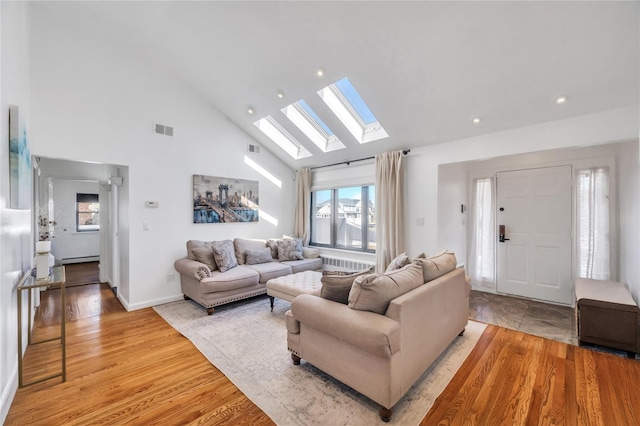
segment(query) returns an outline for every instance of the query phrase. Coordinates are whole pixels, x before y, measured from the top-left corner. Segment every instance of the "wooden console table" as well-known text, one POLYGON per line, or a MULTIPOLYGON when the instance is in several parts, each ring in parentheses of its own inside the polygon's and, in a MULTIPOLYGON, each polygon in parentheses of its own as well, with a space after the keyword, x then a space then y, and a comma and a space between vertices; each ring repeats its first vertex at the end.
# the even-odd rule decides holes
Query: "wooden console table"
POLYGON ((41 279, 37 279, 29 273, 17 287, 18 303, 18 351, 19 387, 23 387, 39 383, 57 377, 62 377, 62 382, 66 382, 66 353, 65 330, 66 303, 65 296, 65 270, 64 266, 54 266, 51 273, 48 278, 41 279), (23 344, 22 339, 23 331, 22 321, 23 317, 22 310, 22 291, 28 290, 28 345, 35 345, 57 340, 60 340, 61 352, 61 368, 60 372, 43 377, 28 383, 24 383, 23 378, 23 355, 22 348, 23 344), (43 287, 52 288, 60 288, 61 292, 61 305, 60 336, 38 341, 34 341, 32 337, 32 320, 33 290, 38 289, 43 287))

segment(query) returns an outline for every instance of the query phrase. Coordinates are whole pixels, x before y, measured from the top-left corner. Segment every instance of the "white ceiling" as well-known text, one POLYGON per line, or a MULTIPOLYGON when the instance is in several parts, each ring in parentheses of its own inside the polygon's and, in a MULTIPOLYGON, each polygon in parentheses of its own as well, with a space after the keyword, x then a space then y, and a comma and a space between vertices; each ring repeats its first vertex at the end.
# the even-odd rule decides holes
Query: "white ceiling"
POLYGON ((170 69, 232 121, 293 168, 322 165, 369 156, 388 150, 416 147, 638 104, 639 90, 639 2, 488 2, 482 1, 460 2, 342 2, 174 2, 98 2, 42 3, 50 18, 67 23, 72 21, 101 37, 107 36, 140 50, 140 55, 170 69), (360 146, 325 106, 316 91, 344 77, 348 77, 391 137, 360 146), (348 147, 325 155, 288 122, 278 110, 301 98, 308 102, 348 147), (269 113, 275 117, 315 155, 307 159, 292 160, 251 123, 269 113), (556 105, 552 99, 562 93, 569 98, 565 105, 556 105), (314 73, 320 65, 327 71, 321 80, 314 73), (253 117, 246 112, 249 104, 256 109, 253 117), (482 122, 475 126, 470 119, 481 116, 482 122), (275 96, 278 89, 285 93, 284 100, 275 96))

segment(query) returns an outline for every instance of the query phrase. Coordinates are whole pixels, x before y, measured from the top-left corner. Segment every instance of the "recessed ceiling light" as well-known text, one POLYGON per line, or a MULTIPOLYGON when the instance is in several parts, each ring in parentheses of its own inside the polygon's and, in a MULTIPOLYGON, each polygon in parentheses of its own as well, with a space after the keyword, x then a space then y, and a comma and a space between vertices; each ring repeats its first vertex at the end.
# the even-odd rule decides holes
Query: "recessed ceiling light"
POLYGON ((276 93, 276 96, 281 99, 284 98, 284 92, 280 90, 279 89, 276 93))
POLYGON ((316 72, 316 75, 319 77, 323 77, 325 74, 325 70, 321 67, 319 67, 316 72))
POLYGON ((567 97, 563 95, 559 95, 561 96, 558 96, 554 99, 555 103, 559 104, 563 104, 566 103, 567 99, 567 97))
POLYGON ((475 124, 479 124, 481 121, 482 120, 478 117, 474 117, 472 120, 473 123, 475 124))
POLYGON ((253 107, 249 106, 247 109, 247 112, 250 114, 254 114, 255 111, 253 107))

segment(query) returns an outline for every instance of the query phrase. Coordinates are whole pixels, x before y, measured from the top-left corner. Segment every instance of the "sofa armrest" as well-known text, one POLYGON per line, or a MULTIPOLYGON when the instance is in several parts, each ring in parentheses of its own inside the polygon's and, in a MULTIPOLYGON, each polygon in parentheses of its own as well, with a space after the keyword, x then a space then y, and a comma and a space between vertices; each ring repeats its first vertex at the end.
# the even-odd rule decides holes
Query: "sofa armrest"
POLYGON ((291 306, 293 317, 300 322, 301 327, 309 327, 325 333, 345 342, 379 356, 390 358, 400 350, 400 326, 398 322, 385 316, 370 312, 353 310, 346 305, 311 295, 303 294, 296 297, 291 306))
POLYGON ((174 263, 174 267, 180 274, 190 276, 200 280, 211 276, 211 271, 207 265, 198 261, 190 259, 186 257, 176 260, 174 263))

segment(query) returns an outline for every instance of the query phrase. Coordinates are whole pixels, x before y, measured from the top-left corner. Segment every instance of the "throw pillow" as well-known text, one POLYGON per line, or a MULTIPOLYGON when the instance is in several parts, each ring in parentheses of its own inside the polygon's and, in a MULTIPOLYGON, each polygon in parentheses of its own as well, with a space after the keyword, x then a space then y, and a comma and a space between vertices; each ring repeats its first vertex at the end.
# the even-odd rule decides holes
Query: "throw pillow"
POLYGON ((246 264, 245 253, 249 250, 261 250, 267 247, 265 240, 255 239, 251 239, 235 238, 233 242, 235 254, 236 259, 239 265, 246 264))
MULTIPOLYGON (((212 252, 213 250, 212 242, 207 242, 196 240, 188 240, 186 244, 187 252, 187 257, 192 260, 197 260, 193 252, 194 249, 198 247, 209 247, 212 252)), ((217 269, 214 261, 214 268, 210 270, 213 271, 217 269)))
POLYGON ((214 257, 213 247, 209 245, 204 245, 206 246, 201 246, 192 248, 193 259, 206 265, 212 271, 216 270, 217 268, 214 257))
POLYGON ((245 263, 248 265, 252 265, 265 263, 273 261, 270 247, 265 248, 260 250, 247 250, 245 253, 245 263))
POLYGON ((299 260, 304 259, 302 252, 302 245, 300 240, 278 240, 278 258, 280 261, 299 260))
POLYGON ((221 272, 226 272, 226 271, 235 267, 238 265, 235 255, 233 242, 230 240, 225 240, 223 241, 217 241, 213 242, 213 248, 215 261, 221 272))
POLYGON ((354 281, 348 299, 348 306, 353 309, 374 312, 380 314, 384 314, 393 299, 414 289, 423 284, 423 279, 421 267, 415 264, 409 264, 403 268, 382 274, 372 274, 359 276, 354 281))
POLYGON ((392 260, 388 266, 385 271, 385 273, 402 268, 411 262, 406 253, 405 251, 397 256, 392 260))
POLYGON ((267 240, 267 246, 270 248, 271 252, 272 258, 277 260, 279 258, 278 253, 278 243, 279 239, 275 239, 274 238, 267 240))
POLYGON ((446 250, 431 257, 423 258, 418 258, 413 260, 413 263, 422 267, 423 273, 423 278, 425 283, 437 278, 455 269, 457 265, 457 261, 454 253, 449 253, 446 250))
POLYGON ((373 273, 374 267, 365 270, 354 272, 328 271, 323 271, 321 281, 322 284, 320 296, 325 299, 331 300, 343 304, 348 304, 348 299, 351 288, 354 281, 357 277, 368 274, 373 273))

